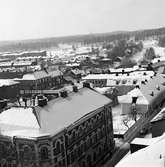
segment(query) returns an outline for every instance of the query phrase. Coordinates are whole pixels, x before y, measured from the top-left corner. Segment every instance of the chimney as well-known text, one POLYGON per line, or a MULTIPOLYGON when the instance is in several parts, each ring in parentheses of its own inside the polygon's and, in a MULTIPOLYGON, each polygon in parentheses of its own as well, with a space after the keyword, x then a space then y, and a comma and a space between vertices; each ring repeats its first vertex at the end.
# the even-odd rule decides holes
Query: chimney
POLYGON ((131 74, 127 73, 127 77, 128 76, 131 74))
POLYGON ((142 82, 140 83, 145 85, 145 81, 140 81, 142 82))
POLYGON ((158 75, 157 74, 157 72, 154 72, 154 76, 158 75))
POLYGON ((143 75, 147 75, 145 71, 143 74, 143 75))
POLYGON ((65 90, 60 92, 60 96, 64 98, 68 97, 68 92, 65 90))
POLYGON ((153 76, 150 76, 151 79, 153 79, 153 76))
POLYGON ((116 80, 116 85, 118 85, 120 81, 116 80))
POLYGON ((136 84, 137 82, 137 80, 133 80, 133 84, 136 84))
POLYGON ((140 89, 140 86, 138 85, 136 85, 136 88, 140 89))
POLYGON ((73 92, 76 92, 74 93, 78 92, 78 87, 77 86, 73 86, 73 92))
POLYGON ((159 90, 160 90, 160 86, 158 85, 156 85, 156 89, 159 90))
POLYGON ((154 96, 154 92, 152 91, 150 95, 153 96, 154 96))
POLYGON ((38 106, 42 107, 46 105, 47 105, 47 98, 45 96, 41 95, 37 96, 38 100, 38 106))
POLYGON ((148 82, 147 78, 146 80, 145 78, 145 82, 148 82))
POLYGON ((116 73, 116 76, 118 76, 118 73, 116 73))
POLYGON ((122 73, 123 75, 125 71, 123 70, 125 69, 122 69, 122 73))

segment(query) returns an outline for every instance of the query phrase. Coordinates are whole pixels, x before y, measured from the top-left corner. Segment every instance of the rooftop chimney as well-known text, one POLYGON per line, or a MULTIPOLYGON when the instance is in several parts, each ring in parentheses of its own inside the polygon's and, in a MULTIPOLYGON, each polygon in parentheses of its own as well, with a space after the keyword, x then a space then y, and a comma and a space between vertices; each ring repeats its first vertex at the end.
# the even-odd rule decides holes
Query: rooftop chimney
POLYGON ((68 96, 68 92, 65 90, 64 90, 60 92, 60 96, 64 98, 66 98, 68 96))
POLYGON ((138 85, 136 85, 136 88, 140 89, 140 86, 138 85))
POLYGON ((137 80, 133 80, 133 84, 136 84, 137 82, 137 80))
POLYGON ((78 92, 78 87, 77 86, 73 86, 73 92, 78 92))
POLYGON ((160 86, 158 85, 156 85, 156 89, 159 90, 160 90, 160 86))
POLYGON ((143 75, 147 75, 145 71, 143 74, 143 75))
POLYGON ((152 91, 150 95, 153 96, 154 96, 154 92, 152 91))
POLYGON ((158 75, 157 74, 157 72, 154 72, 154 76, 158 75))
POLYGON ((120 81, 116 80, 116 85, 118 85, 120 81))
POLYGON ((41 95, 37 96, 38 100, 38 106, 42 107, 46 105, 47 105, 47 98, 45 96, 41 95))
POLYGON ((145 85, 145 81, 140 81, 142 82, 140 83, 145 85))

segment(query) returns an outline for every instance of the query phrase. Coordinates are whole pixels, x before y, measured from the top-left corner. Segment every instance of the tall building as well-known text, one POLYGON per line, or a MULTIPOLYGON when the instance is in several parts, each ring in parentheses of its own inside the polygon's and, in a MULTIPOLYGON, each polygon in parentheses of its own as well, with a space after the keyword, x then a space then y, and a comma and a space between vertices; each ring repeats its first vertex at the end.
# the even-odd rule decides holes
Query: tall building
POLYGON ((99 166, 106 155, 111 156, 114 149, 113 130, 111 108, 111 101, 106 97, 96 92, 89 88, 85 87, 79 89, 74 86, 73 91, 69 93, 65 91, 59 92, 59 97, 47 102, 43 97, 38 102, 38 106, 31 108, 32 107, 27 108, 19 107, 11 108, 5 111, 0 114, 0 129, 1 133, 0 138, 0 162, 1 166, 16 167, 93 167, 99 166))

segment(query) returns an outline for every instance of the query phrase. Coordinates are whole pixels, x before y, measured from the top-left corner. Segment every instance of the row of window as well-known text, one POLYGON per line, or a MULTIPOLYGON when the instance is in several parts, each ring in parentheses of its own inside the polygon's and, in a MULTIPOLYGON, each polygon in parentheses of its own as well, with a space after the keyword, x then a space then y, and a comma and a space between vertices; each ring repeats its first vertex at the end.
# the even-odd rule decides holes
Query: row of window
POLYGON ((102 138, 105 136, 105 128, 103 125, 102 129, 98 129, 97 132, 94 132, 90 135, 92 136, 87 136, 85 140, 80 142, 77 147, 76 144, 73 148, 73 149, 69 155, 68 156, 68 164, 74 163, 73 162, 77 159, 75 158, 79 157, 85 152, 93 145, 97 143, 102 138))
POLYGON ((84 132, 88 133, 87 132, 95 127, 100 124, 101 121, 104 121, 104 112, 102 112, 96 115, 94 116, 96 117, 91 118, 85 122, 81 125, 76 127, 76 128, 71 131, 69 131, 67 136, 66 139, 67 145, 69 145, 73 142, 78 138, 82 136, 83 134, 84 136, 84 132))

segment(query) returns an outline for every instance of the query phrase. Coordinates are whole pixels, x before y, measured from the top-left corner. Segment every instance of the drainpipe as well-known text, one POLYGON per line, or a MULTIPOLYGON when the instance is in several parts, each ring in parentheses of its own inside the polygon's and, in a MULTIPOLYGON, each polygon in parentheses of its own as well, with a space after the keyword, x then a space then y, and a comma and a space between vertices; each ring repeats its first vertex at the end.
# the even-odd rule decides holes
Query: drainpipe
POLYGON ((67 152, 66 139, 67 129, 65 127, 64 132, 64 136, 63 134, 64 142, 64 149, 65 157, 65 161, 66 167, 68 167, 67 160, 67 152))

